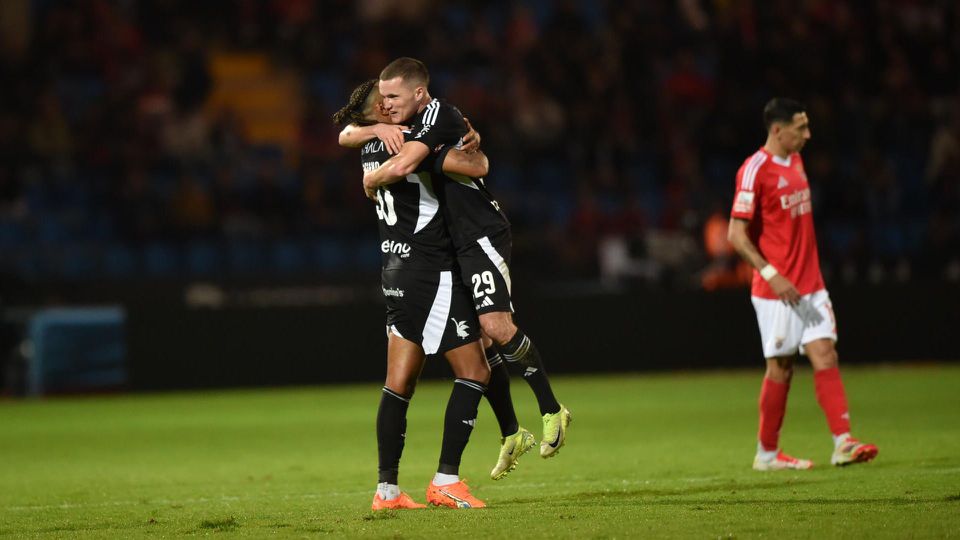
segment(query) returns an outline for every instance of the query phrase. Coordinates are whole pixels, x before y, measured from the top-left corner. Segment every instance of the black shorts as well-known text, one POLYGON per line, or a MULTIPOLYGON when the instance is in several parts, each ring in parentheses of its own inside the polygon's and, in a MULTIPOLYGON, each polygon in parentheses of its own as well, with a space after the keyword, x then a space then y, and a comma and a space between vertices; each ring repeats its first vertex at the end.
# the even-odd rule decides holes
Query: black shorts
POLYGON ((454 275, 452 271, 437 272, 409 270, 382 270, 382 287, 387 309, 386 323, 389 330, 403 338, 421 345, 426 354, 443 353, 479 339, 479 323, 467 289, 454 275))
POLYGON ((474 306, 478 314, 493 312, 512 312, 510 265, 512 246, 512 239, 509 227, 489 237, 483 237, 461 248, 457 254, 457 261, 460 267, 462 280, 470 291, 474 306))

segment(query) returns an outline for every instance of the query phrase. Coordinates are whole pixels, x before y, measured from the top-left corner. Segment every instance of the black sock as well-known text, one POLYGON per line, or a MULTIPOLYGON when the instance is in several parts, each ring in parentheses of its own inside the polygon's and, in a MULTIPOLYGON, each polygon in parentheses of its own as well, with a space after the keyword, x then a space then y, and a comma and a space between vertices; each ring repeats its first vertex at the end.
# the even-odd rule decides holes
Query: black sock
POLYGON ((555 413, 560 411, 560 406, 554 395, 542 363, 540 355, 536 347, 528 337, 524 335, 519 328, 513 338, 506 344, 499 348, 504 359, 509 362, 518 364, 524 368, 523 377, 535 394, 541 414, 555 413))
POLYGON ((445 415, 444 428, 438 472, 445 474, 458 474, 462 454, 468 442, 476 420, 478 405, 486 389, 484 385, 476 381, 459 378, 454 381, 454 387, 449 399, 445 415))
POLYGON ((491 370, 490 380, 487 387, 486 397, 494 413, 499 425, 502 438, 518 432, 519 426, 510 391, 510 385, 509 374, 502 358, 494 347, 485 349, 486 357, 491 370))
POLYGON ((406 425, 406 415, 409 404, 409 398, 399 395, 384 386, 378 412, 376 429, 377 433, 379 460, 379 483, 385 482, 396 485, 398 481, 399 462, 404 448, 406 425))

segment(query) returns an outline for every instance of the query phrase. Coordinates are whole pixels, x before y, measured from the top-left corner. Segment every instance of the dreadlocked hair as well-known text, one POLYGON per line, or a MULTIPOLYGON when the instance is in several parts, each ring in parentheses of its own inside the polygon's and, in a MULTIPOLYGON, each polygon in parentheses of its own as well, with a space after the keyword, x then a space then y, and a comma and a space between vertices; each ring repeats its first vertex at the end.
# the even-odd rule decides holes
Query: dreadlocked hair
POLYGON ((334 125, 341 125, 349 123, 367 124, 371 123, 364 119, 363 116, 366 102, 373 88, 378 82, 378 78, 373 78, 362 83, 352 91, 348 104, 335 113, 332 117, 334 125))

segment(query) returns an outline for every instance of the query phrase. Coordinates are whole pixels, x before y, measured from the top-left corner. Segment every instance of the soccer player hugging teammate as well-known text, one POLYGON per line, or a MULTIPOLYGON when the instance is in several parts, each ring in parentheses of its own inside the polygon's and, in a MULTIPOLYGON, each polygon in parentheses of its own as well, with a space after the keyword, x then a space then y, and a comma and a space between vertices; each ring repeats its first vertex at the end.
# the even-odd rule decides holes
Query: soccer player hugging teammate
POLYGON ((524 367, 524 378, 536 396, 543 420, 543 435, 539 452, 543 458, 554 457, 565 441, 571 412, 555 398, 536 345, 513 323, 509 265, 512 246, 510 225, 480 177, 452 172, 445 166, 446 156, 458 147, 467 127, 461 114, 455 107, 431 97, 428 92, 429 74, 423 63, 411 58, 399 58, 386 67, 380 75, 380 91, 384 98, 384 108, 394 124, 411 124, 410 137, 397 154, 376 171, 366 173, 364 182, 367 189, 397 181, 411 172, 428 154, 437 153, 437 189, 442 211, 455 248, 463 282, 471 289, 475 306, 485 335, 486 356, 491 368, 491 377, 487 395, 500 427, 502 438, 498 461, 491 473, 492 479, 502 478, 516 466, 516 460, 534 444, 532 433, 519 426, 510 396, 509 375, 503 360, 524 367))
MULTIPOLYGON (((387 308, 388 353, 386 382, 383 388, 376 424, 379 456, 379 481, 372 505, 373 510, 423 508, 398 488, 399 463, 404 445, 407 409, 427 354, 442 353, 450 364, 456 377, 446 410, 438 471, 426 490, 428 503, 458 508, 481 508, 485 504, 472 496, 468 487, 458 476, 459 463, 475 423, 478 405, 489 379, 489 370, 479 338, 479 323, 468 291, 455 274, 455 253, 441 214, 431 178, 432 161, 426 160, 422 168, 411 170, 405 181, 378 187, 367 194, 375 200, 382 255, 382 288, 387 308)), ((382 108, 382 100, 374 78, 355 89, 347 105, 333 116, 337 124, 348 122, 370 124, 386 120, 382 108)), ((374 139, 361 148, 361 160, 365 172, 374 170, 389 158, 385 143, 374 139)), ((483 174, 486 168, 485 157, 480 154, 472 157, 460 156, 461 172, 483 174)))
POLYGON ((755 470, 809 469, 814 465, 810 460, 794 458, 782 452, 778 444, 795 359, 798 353, 807 355, 813 367, 816 395, 833 436, 834 446, 831 463, 838 466, 870 461, 879 453, 875 445, 861 443, 850 435, 850 420, 845 392, 838 367, 836 323, 829 296, 821 276, 813 222, 810 189, 799 152, 810 137, 809 121, 804 106, 793 100, 775 97, 764 107, 764 121, 768 134, 765 145, 745 161, 736 175, 736 190, 727 237, 739 254, 754 267, 751 295, 759 326, 766 366, 759 402, 760 417, 757 453, 753 465, 755 470))

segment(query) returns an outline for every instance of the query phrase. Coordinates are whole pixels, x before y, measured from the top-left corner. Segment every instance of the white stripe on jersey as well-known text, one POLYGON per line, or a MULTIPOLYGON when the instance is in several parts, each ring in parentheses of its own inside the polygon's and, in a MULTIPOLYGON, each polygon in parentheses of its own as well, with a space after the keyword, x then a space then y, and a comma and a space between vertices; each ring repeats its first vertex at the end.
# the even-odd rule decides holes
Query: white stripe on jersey
POLYGON ((763 151, 758 151, 748 162, 743 174, 740 188, 744 191, 753 191, 756 174, 762 164, 766 161, 767 157, 763 151))
POLYGON ((418 219, 414 231, 414 235, 427 227, 436 215, 439 209, 439 202, 432 190, 432 186, 428 185, 424 181, 430 176, 426 173, 422 173, 426 176, 422 177, 417 173, 411 173, 406 176, 407 182, 419 184, 419 206, 418 219))
POLYGON ((485 236, 477 240, 478 243, 491 261, 497 267, 505 281, 507 286, 508 294, 512 294, 511 290, 512 286, 508 265, 501 255, 494 248, 488 237, 485 236))
POLYGON ((473 178, 457 173, 445 173, 446 176, 460 184, 466 187, 476 190, 480 190, 473 178))
POLYGON ((440 104, 437 99, 433 99, 428 105, 424 111, 422 123, 424 126, 429 125, 433 125, 436 121, 438 114, 440 104))
POLYGON ((438 350, 446 327, 452 299, 452 271, 442 271, 440 275, 440 279, 436 295, 422 333, 423 338, 422 346, 426 354, 435 354, 438 350))

